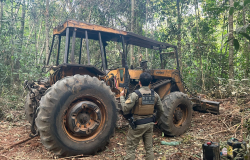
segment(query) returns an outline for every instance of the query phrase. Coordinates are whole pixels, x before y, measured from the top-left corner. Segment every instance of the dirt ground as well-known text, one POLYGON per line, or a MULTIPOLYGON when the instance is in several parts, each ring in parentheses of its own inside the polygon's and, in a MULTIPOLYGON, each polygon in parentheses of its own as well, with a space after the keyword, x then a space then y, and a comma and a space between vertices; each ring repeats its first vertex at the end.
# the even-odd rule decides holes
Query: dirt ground
MULTIPOLYGON (((160 160, 169 159, 202 159, 202 144, 208 141, 220 142, 220 148, 226 147, 226 142, 229 138, 234 137, 241 140, 246 133, 245 129, 242 129, 243 121, 250 114, 250 102, 245 102, 245 105, 238 106, 234 99, 225 99, 223 100, 216 100, 221 102, 220 109, 220 114, 216 115, 208 113, 193 112, 192 120, 192 124, 189 130, 184 134, 178 137, 167 137, 161 134, 163 133, 155 126, 153 140, 155 158, 160 160), (169 142, 174 141, 180 141, 182 144, 175 146, 161 145, 159 141, 165 141, 169 142)), ((60 159, 52 153, 46 150, 40 141, 40 137, 29 138, 30 129, 30 125, 25 119, 23 111, 10 111, 12 118, 7 121, 6 119, 0 122, 0 160, 11 159, 60 159)), ((96 155, 87 157, 81 156, 59 158, 62 159, 84 159, 88 160, 97 159, 122 159, 125 154, 125 147, 126 135, 128 127, 125 121, 122 120, 120 127, 115 130, 115 135, 111 139, 110 143, 104 151, 100 152, 96 155)), ((136 157, 138 160, 145 159, 145 151, 141 140, 136 152, 136 157)))

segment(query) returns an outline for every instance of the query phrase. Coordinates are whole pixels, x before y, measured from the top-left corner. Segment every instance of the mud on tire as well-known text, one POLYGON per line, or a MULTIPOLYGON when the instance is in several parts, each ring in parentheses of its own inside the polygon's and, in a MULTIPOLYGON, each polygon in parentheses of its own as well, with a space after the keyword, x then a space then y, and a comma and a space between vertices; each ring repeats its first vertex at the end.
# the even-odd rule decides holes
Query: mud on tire
POLYGON ((114 96, 110 89, 103 81, 99 81, 96 77, 91 77, 87 75, 83 76, 79 75, 67 77, 56 82, 42 98, 38 110, 38 114, 36 120, 36 125, 40 134, 40 137, 43 144, 47 149, 53 152, 57 155, 64 156, 68 156, 81 154, 88 155, 94 154, 105 147, 114 131, 117 118, 116 109, 116 104, 114 96))
POLYGON ((182 134, 189 128, 191 124, 192 112, 192 104, 187 95, 181 92, 173 92, 168 95, 165 96, 162 101, 164 112, 159 121, 158 124, 165 134, 165 135, 172 136, 178 136, 182 134))
POLYGON ((24 108, 25 106, 25 111, 26 119, 30 122, 28 123, 32 123, 33 115, 33 110, 32 101, 30 97, 30 93, 28 93, 26 97, 26 100, 24 108))

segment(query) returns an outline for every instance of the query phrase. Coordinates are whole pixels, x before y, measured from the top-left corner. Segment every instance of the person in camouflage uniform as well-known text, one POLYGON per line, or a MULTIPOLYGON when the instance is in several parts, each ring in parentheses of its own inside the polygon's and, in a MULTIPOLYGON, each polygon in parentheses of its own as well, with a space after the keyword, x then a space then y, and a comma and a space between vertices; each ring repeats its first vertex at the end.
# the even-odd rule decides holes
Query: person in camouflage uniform
POLYGON ((137 147, 141 138, 142 138, 144 143, 144 147, 146 151, 146 160, 153 160, 154 158, 153 146, 152 142, 153 130, 154 123, 157 122, 163 112, 163 108, 161 100, 158 94, 152 90, 148 87, 152 79, 151 75, 145 72, 140 75, 139 83, 140 89, 136 91, 129 95, 128 99, 125 102, 124 94, 124 90, 119 94, 121 95, 120 99, 122 110, 124 115, 129 114, 133 114, 134 121, 136 125, 136 127, 134 130, 130 125, 127 136, 126 149, 126 155, 125 159, 134 160, 135 158, 135 150, 137 147), (156 115, 153 113, 155 108, 156 112, 157 110, 156 115))

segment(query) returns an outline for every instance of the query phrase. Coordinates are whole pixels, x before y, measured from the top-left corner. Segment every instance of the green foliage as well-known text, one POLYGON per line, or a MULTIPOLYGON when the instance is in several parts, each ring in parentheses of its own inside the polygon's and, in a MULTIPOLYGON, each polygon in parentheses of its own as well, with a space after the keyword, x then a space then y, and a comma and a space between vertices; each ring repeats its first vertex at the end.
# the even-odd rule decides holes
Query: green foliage
POLYGON ((250 37, 247 33, 241 32, 238 33, 243 36, 250 41, 250 37))
POLYGON ((250 3, 250 0, 244 0, 244 6, 245 6, 250 3))
MULTIPOLYGON (((233 40, 235 52, 234 63, 234 68, 235 78, 240 79, 249 77, 249 62, 250 52, 246 46, 250 39, 250 29, 248 24, 250 12, 249 7, 250 0, 239 1, 235 1, 233 7, 230 7, 229 1, 220 0, 216 1, 212 0, 200 1, 180 0, 178 5, 177 1, 169 0, 144 0, 135 2, 135 33, 163 42, 166 42, 174 45, 181 44, 180 58, 183 77, 189 88, 195 91, 202 92, 202 85, 207 90, 216 88, 219 84, 218 78, 228 79, 228 60, 229 56, 228 45, 229 40, 233 40), (228 14, 233 15, 235 30, 233 39, 228 39, 228 14), (246 26, 243 23, 243 8, 245 13, 246 26), (180 8, 179 13, 180 17, 178 19, 178 7, 180 8)), ((3 1, 3 15, 1 20, 0 31, 0 91, 2 97, 6 97, 12 101, 18 101, 18 99, 7 95, 12 94, 19 96, 22 94, 22 82, 25 80, 33 80, 49 75, 41 72, 46 55, 45 42, 46 25, 45 21, 46 17, 46 5, 45 1, 34 0, 30 1, 25 0, 25 3, 17 1, 3 1), (25 12, 25 17, 22 17, 23 13, 23 8, 25 12)), ((82 0, 68 1, 57 0, 49 2, 49 40, 51 43, 52 37, 52 28, 62 23, 68 19, 74 19, 78 20, 128 31, 131 31, 131 2, 127 0, 115 0, 111 1, 95 0, 82 0)), ((148 64, 149 68, 160 68, 160 64, 159 53, 153 50, 148 50, 137 47, 134 47, 135 57, 135 62, 137 62, 141 54, 143 60, 148 60, 148 64)), ((106 47, 107 54, 108 66, 120 67, 121 55, 122 49, 121 44, 112 42, 106 47)), ((90 40, 91 64, 95 64, 101 61, 99 43, 90 40)), ((176 69, 174 57, 169 56, 165 57, 166 63, 165 68, 176 69)), ((51 58, 51 65, 55 64, 58 42, 55 41, 51 58)), ((87 64, 86 48, 83 42, 83 51, 81 59, 81 64, 87 64)), ((77 60, 80 47, 80 41, 76 40, 75 56, 77 60)), ((64 53, 65 38, 62 38, 60 53, 64 53)), ((63 63, 63 56, 60 56, 59 62, 63 63)), ((173 52, 168 49, 167 52, 173 52)))
POLYGON ((236 51, 240 50, 239 49, 239 43, 237 39, 233 39, 233 43, 236 51))

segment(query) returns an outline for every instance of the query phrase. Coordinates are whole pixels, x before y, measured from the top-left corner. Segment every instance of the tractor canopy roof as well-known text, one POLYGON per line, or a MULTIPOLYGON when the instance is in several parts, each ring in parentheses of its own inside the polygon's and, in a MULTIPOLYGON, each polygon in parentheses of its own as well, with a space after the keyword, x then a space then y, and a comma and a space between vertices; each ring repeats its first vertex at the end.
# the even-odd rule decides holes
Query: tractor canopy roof
POLYGON ((75 28, 76 32, 76 37, 81 38, 85 38, 85 31, 88 31, 88 39, 98 40, 98 33, 101 32, 103 42, 104 41, 113 41, 120 42, 121 40, 121 36, 125 37, 124 38, 124 43, 129 44, 146 48, 155 49, 165 49, 170 47, 172 48, 176 48, 176 46, 167 43, 159 42, 155 40, 130 32, 120 30, 102 26, 98 25, 90 24, 79 21, 73 20, 68 20, 63 24, 58 26, 53 29, 53 35, 57 35, 66 36, 66 28, 69 28, 70 35, 72 35, 75 28))

